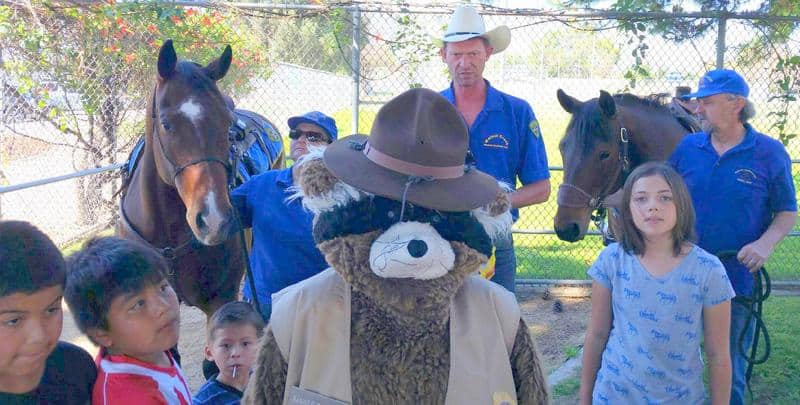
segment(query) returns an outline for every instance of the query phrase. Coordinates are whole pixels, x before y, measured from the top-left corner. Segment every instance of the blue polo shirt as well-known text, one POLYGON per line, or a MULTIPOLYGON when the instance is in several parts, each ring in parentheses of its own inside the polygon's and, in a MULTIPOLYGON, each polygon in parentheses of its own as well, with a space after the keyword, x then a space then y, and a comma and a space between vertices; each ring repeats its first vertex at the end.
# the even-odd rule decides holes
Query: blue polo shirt
MULTIPOLYGON (((745 124, 746 133, 741 143, 719 156, 711 143, 710 135, 702 132, 686 136, 676 148, 668 161, 683 177, 691 195, 696 215, 696 228, 699 247, 714 254, 727 250, 737 250, 761 237, 771 223, 775 213, 786 211, 797 211, 797 206, 790 159, 783 145, 776 140, 754 130, 749 124, 745 124)), ((751 295, 753 288, 753 278, 746 267, 733 258, 722 261, 737 295, 751 295)))
MULTIPOLYGON (((526 101, 499 91, 486 81, 487 93, 484 105, 469 129, 469 146, 477 168, 516 189, 517 178, 524 186, 550 177, 547 158, 540 128, 532 109, 526 101)), ((455 93, 452 84, 449 88, 439 93, 455 105, 455 93)), ((512 215, 515 221, 519 215, 517 209, 512 209, 512 215)))
MULTIPOLYGON (((312 213, 304 209, 299 199, 287 203, 285 199, 292 194, 286 189, 294 184, 291 168, 281 170, 269 171, 254 177, 233 191, 231 197, 232 203, 237 210, 245 227, 251 227, 254 241, 250 257, 259 303, 271 303, 271 294, 314 275, 328 267, 323 256, 315 245, 312 234, 312 213)), ((251 298, 249 282, 246 278, 243 294, 247 299, 251 298)))

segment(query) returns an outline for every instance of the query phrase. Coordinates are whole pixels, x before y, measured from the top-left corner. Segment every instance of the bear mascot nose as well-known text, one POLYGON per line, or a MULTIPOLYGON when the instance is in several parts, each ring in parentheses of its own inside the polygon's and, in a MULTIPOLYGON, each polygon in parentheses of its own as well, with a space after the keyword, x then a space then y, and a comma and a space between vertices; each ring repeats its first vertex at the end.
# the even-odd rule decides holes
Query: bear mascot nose
POLYGON ((427 244, 423 240, 414 239, 409 242, 407 248, 410 255, 415 258, 419 258, 425 255, 428 250, 427 244))

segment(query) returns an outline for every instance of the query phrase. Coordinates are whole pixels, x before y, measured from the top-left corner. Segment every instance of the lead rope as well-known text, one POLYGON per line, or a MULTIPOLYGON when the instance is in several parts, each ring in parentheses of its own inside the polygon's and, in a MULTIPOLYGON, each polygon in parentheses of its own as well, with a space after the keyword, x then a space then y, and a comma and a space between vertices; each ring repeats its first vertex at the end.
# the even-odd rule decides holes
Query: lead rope
MULTIPOLYGON (((268 319, 262 311, 258 297, 253 273, 247 247, 244 227, 240 219, 238 210, 234 207, 233 212, 237 225, 239 229, 238 233, 241 247, 241 251, 245 265, 245 273, 250 289, 252 304, 259 315, 264 319, 268 319)), ((233 156, 230 167, 231 172, 228 178, 228 189, 229 199, 231 193, 235 187, 236 177, 240 161, 243 151, 239 150, 238 146, 235 142, 235 136, 231 138, 229 129, 229 141, 231 145, 231 155, 233 156)), ((239 123, 234 120, 232 127, 239 123)))
MULTIPOLYGON (((751 296, 737 296, 733 298, 732 305, 736 304, 744 306, 748 311, 745 323, 747 326, 754 318, 755 322, 753 340, 750 350, 750 355, 747 354, 743 344, 745 333, 747 328, 743 329, 736 340, 736 349, 745 358, 748 363, 745 375, 748 392, 751 400, 753 403, 754 397, 750 383, 754 366, 765 363, 769 357, 771 350, 771 340, 765 323, 763 320, 763 302, 771 295, 771 280, 765 267, 762 267, 759 271, 754 274, 754 286, 751 296), (758 346, 760 337, 763 333, 764 348, 762 356, 758 357, 758 346)), ((733 258, 735 259, 737 255, 737 251, 731 250, 725 250, 717 253, 716 255, 720 260, 733 258)))

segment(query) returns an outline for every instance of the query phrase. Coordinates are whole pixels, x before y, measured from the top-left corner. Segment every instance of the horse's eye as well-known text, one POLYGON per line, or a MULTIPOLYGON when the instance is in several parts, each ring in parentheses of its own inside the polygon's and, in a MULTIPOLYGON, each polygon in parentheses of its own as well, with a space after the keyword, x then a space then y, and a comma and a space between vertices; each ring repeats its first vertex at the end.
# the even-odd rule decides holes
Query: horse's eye
POLYGON ((603 151, 605 152, 601 152, 599 156, 600 160, 605 160, 609 158, 610 154, 609 152, 603 151))
POLYGON ((169 131, 171 130, 171 126, 169 122, 165 119, 162 118, 161 120, 161 124, 163 128, 167 131, 169 131))

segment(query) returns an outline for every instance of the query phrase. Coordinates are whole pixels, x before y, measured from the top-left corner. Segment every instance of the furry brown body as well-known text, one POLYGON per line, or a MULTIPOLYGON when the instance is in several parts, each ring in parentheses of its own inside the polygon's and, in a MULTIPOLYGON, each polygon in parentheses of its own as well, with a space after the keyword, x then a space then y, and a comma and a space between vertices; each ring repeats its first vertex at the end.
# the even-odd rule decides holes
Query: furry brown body
MULTIPOLYGON (((441 278, 423 281, 417 280, 382 279, 373 274, 367 266, 370 246, 380 232, 371 232, 363 235, 352 235, 324 242, 319 245, 327 260, 352 287, 350 360, 353 404, 443 404, 447 393, 450 359, 449 342, 449 302, 468 275, 476 271, 480 263, 485 262, 487 258, 460 242, 451 242, 456 255, 456 264, 451 272, 441 278)), ((287 368, 269 327, 261 346, 257 367, 246 392, 244 404, 277 404, 283 401, 287 368)), ((537 352, 524 321, 520 324, 513 350, 510 357, 519 404, 544 404, 549 400, 537 352)))

